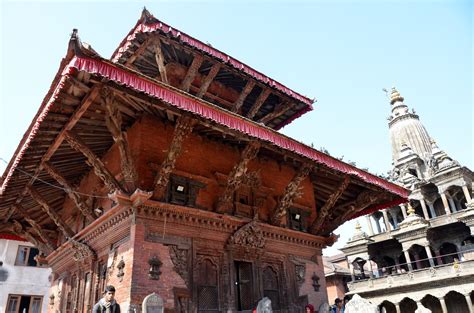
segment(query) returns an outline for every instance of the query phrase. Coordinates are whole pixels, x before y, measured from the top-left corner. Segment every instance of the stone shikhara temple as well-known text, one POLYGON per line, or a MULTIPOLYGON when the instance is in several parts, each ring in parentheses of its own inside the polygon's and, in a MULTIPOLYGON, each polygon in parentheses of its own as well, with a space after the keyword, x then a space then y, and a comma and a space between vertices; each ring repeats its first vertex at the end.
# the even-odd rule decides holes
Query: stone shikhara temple
POLYGON ((404 99, 394 87, 390 95, 391 114, 388 118, 392 149, 393 165, 391 179, 411 191, 409 198, 411 206, 403 204, 366 215, 368 227, 368 235, 359 228, 356 233, 341 250, 345 253, 352 275, 353 282, 349 283, 350 294, 358 294, 378 305, 381 310, 387 313, 410 313, 426 308, 435 313, 469 312, 473 313, 474 285, 474 209, 473 192, 474 172, 459 163, 438 147, 421 122, 418 115, 405 104, 404 99))
POLYGON ((336 241, 332 231, 346 220, 406 202, 408 190, 330 157, 276 131, 312 108, 312 101, 220 51, 158 20, 146 10, 109 60, 101 58, 91 47, 82 44, 74 30, 68 49, 50 89, 3 176, 1 187, 0 210, 4 222, 1 231, 22 236, 36 245, 43 253, 37 260, 47 263, 53 270, 49 312, 89 312, 107 283, 117 287, 116 297, 125 312, 139 312, 146 296, 155 293, 161 298, 166 312, 237 312, 251 309, 264 296, 270 297, 275 312, 300 312, 308 302, 317 307, 327 298, 320 250, 336 241))

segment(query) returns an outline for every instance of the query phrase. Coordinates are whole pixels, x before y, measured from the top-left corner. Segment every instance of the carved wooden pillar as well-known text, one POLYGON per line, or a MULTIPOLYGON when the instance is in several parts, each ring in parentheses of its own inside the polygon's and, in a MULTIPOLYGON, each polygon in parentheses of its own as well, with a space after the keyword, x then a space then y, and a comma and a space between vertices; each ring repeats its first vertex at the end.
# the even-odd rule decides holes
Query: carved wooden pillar
POLYGON ((182 116, 178 118, 176 123, 173 138, 168 151, 167 155, 165 159, 161 165, 160 169, 155 178, 154 189, 154 194, 157 199, 163 200, 165 196, 171 173, 175 167, 176 160, 180 155, 183 142, 185 138, 191 134, 195 122, 191 117, 182 116))
POLYGON ((285 189, 284 193, 271 218, 270 222, 274 225, 280 225, 282 219, 287 213, 287 209, 292 205, 294 200, 301 196, 300 187, 301 184, 308 175, 309 175, 313 168, 313 166, 308 164, 303 164, 302 166, 285 189))
POLYGON ((227 183, 224 191, 220 197, 217 204, 217 212, 222 213, 229 212, 232 205, 234 192, 239 188, 247 171, 248 165, 250 161, 254 159, 257 155, 260 148, 260 143, 256 142, 250 142, 244 149, 241 154, 239 162, 237 163, 229 174, 227 179, 227 183))

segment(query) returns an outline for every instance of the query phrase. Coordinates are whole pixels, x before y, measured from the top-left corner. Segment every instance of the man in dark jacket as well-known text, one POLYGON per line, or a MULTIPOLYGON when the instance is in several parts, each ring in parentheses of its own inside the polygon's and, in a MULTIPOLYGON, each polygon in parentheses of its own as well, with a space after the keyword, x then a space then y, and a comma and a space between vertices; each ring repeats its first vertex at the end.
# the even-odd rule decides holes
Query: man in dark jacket
POLYGON ((93 308, 92 313, 120 313, 120 307, 118 303, 116 302, 114 298, 115 294, 115 290, 114 286, 110 285, 105 287, 103 299, 102 297, 97 304, 95 304, 93 308))

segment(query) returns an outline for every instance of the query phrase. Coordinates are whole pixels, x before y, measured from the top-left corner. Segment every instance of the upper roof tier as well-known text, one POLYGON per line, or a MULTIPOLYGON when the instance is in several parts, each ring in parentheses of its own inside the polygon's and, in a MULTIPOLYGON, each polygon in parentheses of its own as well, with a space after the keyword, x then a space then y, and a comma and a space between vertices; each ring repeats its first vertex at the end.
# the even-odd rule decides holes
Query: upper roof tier
POLYGON ((156 78, 166 83, 183 90, 197 97, 244 116, 274 129, 279 129, 310 110, 314 101, 294 91, 230 56, 160 21, 145 9, 135 26, 124 39, 112 55, 112 61, 122 64, 152 78, 156 78))

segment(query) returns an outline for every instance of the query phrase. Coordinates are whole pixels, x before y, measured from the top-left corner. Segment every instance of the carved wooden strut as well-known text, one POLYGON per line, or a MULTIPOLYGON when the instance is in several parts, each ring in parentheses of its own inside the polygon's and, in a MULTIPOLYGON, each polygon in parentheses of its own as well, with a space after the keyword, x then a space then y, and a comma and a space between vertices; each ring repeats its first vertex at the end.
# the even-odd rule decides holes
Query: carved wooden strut
POLYGON ((269 96, 271 93, 271 89, 264 89, 266 90, 262 90, 261 94, 260 94, 252 108, 249 111, 247 115, 247 116, 249 119, 253 119, 253 118, 259 110, 260 108, 269 96))
POLYGON ((232 109, 233 112, 239 112, 239 111, 243 104, 246 98, 250 93, 254 87, 255 85, 255 81, 251 80, 249 80, 239 96, 234 105, 232 109))
POLYGON ((202 83, 198 93, 197 92, 197 97, 202 98, 206 93, 211 83, 214 79, 216 75, 217 75, 219 71, 221 66, 220 63, 215 63, 211 68, 208 74, 202 83))
POLYGON ((55 245, 48 236, 42 229, 34 220, 29 217, 30 216, 26 210, 19 204, 15 204, 14 208, 24 219, 27 222, 32 226, 32 228, 46 245, 48 245, 46 246, 52 250, 52 251, 55 250, 55 245))
POLYGON ((337 189, 330 196, 326 202, 320 210, 319 214, 315 220, 312 224, 310 228, 310 232, 314 234, 318 233, 325 220, 328 215, 329 210, 331 210, 334 206, 337 201, 346 189, 350 182, 350 178, 347 174, 342 181, 337 189))
POLYGON ((191 84, 196 76, 200 67, 203 62, 203 58, 200 54, 196 54, 193 60, 181 85, 181 89, 187 92, 189 92, 189 91, 191 84))
POLYGON ((94 221, 95 217, 91 208, 89 208, 79 194, 77 194, 75 190, 69 183, 64 176, 62 176, 60 172, 49 162, 44 162, 43 167, 48 174, 53 178, 61 185, 65 188, 67 195, 72 199, 76 206, 82 214, 90 222, 94 221))
POLYGON ((71 131, 67 131, 65 134, 65 137, 71 147, 77 151, 81 152, 87 159, 86 163, 94 169, 94 173, 99 177, 108 188, 110 193, 114 192, 116 190, 123 191, 121 187, 115 178, 105 166, 104 164, 93 152, 84 142, 78 135, 71 131))
POLYGON ((136 171, 128 142, 126 133, 122 131, 122 116, 116 104, 114 106, 114 100, 115 98, 113 93, 109 88, 104 88, 101 93, 102 99, 102 103, 105 108, 106 113, 105 117, 106 125, 113 137, 114 141, 118 146, 121 159, 121 166, 123 177, 125 182, 124 186, 127 192, 132 193, 136 188, 136 184, 138 175, 136 171))
POLYGON ((161 43, 162 42, 158 39, 155 44, 155 58, 158 68, 160 76, 162 82, 168 84, 168 80, 167 75, 166 68, 164 64, 164 56, 162 50, 161 43))
POLYGON ((245 178, 249 162, 254 159, 257 155, 260 148, 260 143, 256 142, 250 142, 243 150, 238 164, 236 164, 228 176, 226 188, 221 196, 218 201, 217 208, 217 212, 221 213, 228 212, 232 206, 233 197, 234 193, 240 186, 245 178))
POLYGON ((47 254, 51 253, 54 249, 41 241, 37 240, 30 231, 29 231, 22 226, 18 221, 14 220, 13 219, 14 227, 14 231, 18 236, 22 236, 37 247, 39 248, 39 250, 46 254, 47 254))
POLYGON ((182 144, 185 138, 191 133, 194 126, 195 122, 192 118, 185 116, 181 116, 177 121, 175 127, 173 138, 169 149, 165 159, 161 165, 160 169, 155 178, 154 189, 154 194, 157 199, 163 200, 165 195, 171 173, 175 167, 175 163, 181 152, 182 144))
POLYGON ((292 205, 294 200, 300 197, 302 194, 300 191, 300 185, 313 169, 313 166, 305 163, 295 175, 291 181, 285 189, 283 196, 280 201, 271 218, 270 222, 274 225, 280 225, 282 219, 287 213, 288 208, 292 205))

